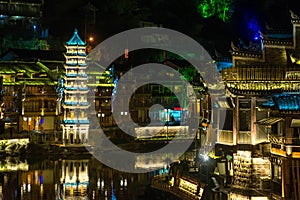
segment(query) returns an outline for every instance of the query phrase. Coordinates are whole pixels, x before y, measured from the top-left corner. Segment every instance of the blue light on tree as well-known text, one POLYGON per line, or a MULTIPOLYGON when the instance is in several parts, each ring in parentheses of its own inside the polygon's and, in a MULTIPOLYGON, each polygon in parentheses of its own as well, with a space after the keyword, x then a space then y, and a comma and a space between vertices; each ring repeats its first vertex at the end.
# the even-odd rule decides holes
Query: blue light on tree
POLYGON ((250 36, 255 40, 259 40, 261 39, 260 34, 261 30, 260 32, 261 29, 256 18, 254 17, 252 17, 248 23, 248 28, 250 36))
POLYGON ((260 40, 261 39, 260 34, 259 32, 254 35, 254 40, 260 40))

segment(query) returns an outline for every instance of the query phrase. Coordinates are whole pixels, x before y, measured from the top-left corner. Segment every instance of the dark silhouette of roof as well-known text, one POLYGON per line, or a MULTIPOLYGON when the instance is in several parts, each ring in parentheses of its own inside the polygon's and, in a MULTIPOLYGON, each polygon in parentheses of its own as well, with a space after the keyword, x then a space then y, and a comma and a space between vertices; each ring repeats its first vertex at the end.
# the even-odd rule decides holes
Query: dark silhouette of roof
POLYGON ((16 49, 12 48, 7 51, 0 56, 0 60, 5 61, 35 61, 39 60, 44 61, 59 61, 63 62, 65 61, 64 52, 60 51, 46 50, 38 50, 20 49, 16 49))

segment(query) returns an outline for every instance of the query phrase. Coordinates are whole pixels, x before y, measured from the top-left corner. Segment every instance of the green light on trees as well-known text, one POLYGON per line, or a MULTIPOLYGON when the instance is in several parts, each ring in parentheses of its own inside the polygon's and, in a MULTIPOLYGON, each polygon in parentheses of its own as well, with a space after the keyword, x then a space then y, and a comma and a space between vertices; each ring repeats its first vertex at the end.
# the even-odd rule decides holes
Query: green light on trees
POLYGON ((207 18, 210 17, 215 16, 219 18, 225 22, 227 22, 230 20, 232 13, 233 1, 235 0, 198 0, 198 4, 197 8, 198 12, 202 15, 203 18, 207 18))

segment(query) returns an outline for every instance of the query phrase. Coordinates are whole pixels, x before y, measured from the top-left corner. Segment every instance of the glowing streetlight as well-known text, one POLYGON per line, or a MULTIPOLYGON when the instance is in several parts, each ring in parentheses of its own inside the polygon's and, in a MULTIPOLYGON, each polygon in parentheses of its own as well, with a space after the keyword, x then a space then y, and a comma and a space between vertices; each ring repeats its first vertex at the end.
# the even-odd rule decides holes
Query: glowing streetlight
POLYGON ((94 39, 91 35, 89 38, 89 42, 93 42, 94 40, 94 39))

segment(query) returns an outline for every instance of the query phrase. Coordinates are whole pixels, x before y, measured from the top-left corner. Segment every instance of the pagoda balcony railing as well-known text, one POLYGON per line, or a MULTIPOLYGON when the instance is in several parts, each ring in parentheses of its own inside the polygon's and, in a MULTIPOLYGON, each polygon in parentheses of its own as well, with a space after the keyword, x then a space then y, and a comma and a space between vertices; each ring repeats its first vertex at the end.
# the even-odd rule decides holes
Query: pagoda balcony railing
POLYGON ((74 73, 70 74, 72 73, 68 73, 67 72, 66 77, 71 77, 72 78, 77 77, 77 73, 74 73))
POLYGON ((279 67, 274 66, 257 68, 249 66, 250 67, 237 68, 233 68, 223 69, 222 72, 222 76, 224 80, 231 81, 300 81, 300 73, 295 73, 300 70, 296 68, 289 68, 283 69, 279 67), (269 72, 272 71, 272 73, 269 72))
POLYGON ((89 106, 90 105, 89 102, 79 102, 77 101, 73 102, 75 101, 71 102, 66 101, 63 103, 67 106, 89 106))
POLYGON ((77 88, 81 91, 89 90, 88 89, 88 87, 86 86, 81 86, 77 88))
POLYGON ((78 90, 78 86, 69 86, 67 85, 65 86, 66 90, 78 90))
POLYGON ((64 104, 68 106, 75 106, 79 103, 76 101, 65 101, 64 104))
POLYGON ((70 61, 68 61, 66 62, 67 66, 64 67, 68 67, 68 64, 69 65, 73 67, 77 65, 83 67, 88 65, 84 62, 70 61))
POLYGON ((62 121, 66 124, 78 124, 76 125, 83 124, 89 124, 89 120, 87 119, 66 119, 62 121))
POLYGON ((69 56, 73 56, 71 57, 79 55, 80 57, 85 56, 86 56, 86 53, 84 52, 79 52, 75 51, 77 52, 68 52, 67 55, 69 56))
POLYGON ((87 74, 83 73, 78 73, 78 76, 83 77, 87 77, 87 74))
POLYGON ((79 105, 82 106, 88 106, 89 104, 89 102, 79 102, 79 105))

